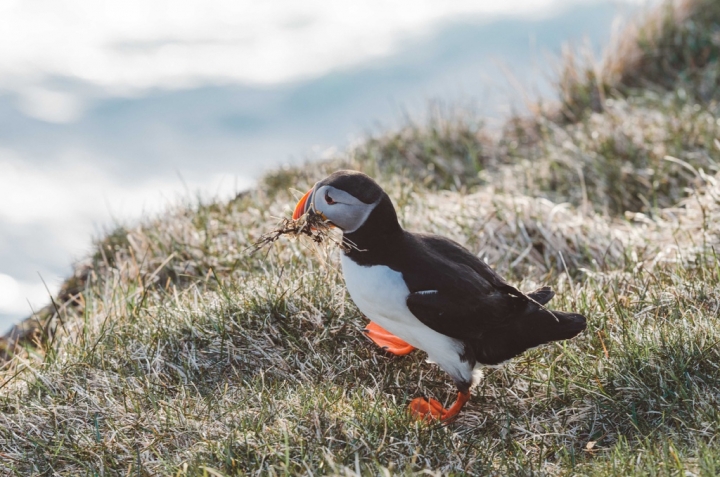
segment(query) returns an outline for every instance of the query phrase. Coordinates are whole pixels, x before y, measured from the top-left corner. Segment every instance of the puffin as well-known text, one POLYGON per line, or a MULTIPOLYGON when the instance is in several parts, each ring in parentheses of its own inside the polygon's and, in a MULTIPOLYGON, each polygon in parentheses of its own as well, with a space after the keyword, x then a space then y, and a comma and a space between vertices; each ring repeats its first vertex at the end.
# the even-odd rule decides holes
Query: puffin
POLYGON ((525 294, 509 284, 482 260, 459 244, 447 238, 433 234, 409 232, 401 227, 393 204, 387 193, 370 177, 358 171, 340 170, 317 182, 299 201, 294 209, 293 220, 309 212, 318 214, 325 223, 342 231, 343 241, 341 264, 347 291, 358 309, 371 321, 363 331, 373 342, 391 354, 405 355, 417 348, 427 353, 428 361, 435 363, 451 377, 457 389, 457 400, 447 409, 436 399, 416 398, 409 403, 409 410, 417 419, 448 421, 455 418, 470 398, 471 387, 481 378, 481 366, 498 365, 542 344, 573 338, 586 328, 586 318, 581 314, 551 310, 545 307, 555 294, 549 286, 525 294))

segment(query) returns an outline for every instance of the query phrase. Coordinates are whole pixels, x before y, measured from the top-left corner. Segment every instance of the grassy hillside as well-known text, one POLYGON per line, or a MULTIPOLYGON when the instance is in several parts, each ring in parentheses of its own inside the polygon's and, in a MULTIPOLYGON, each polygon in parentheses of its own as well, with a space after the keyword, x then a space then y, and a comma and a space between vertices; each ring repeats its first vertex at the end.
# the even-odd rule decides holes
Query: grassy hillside
POLYGON ((485 131, 477 118, 436 115, 431 121, 374 137, 329 161, 272 172, 258 187, 227 202, 187 202, 154 219, 115 230, 97 243, 96 253, 80 264, 55 301, 15 332, 23 338, 5 343, 6 360, 0 372, 0 472, 10 475, 202 475, 357 474, 600 475, 720 475, 720 225, 720 117, 718 113, 720 7, 712 0, 695 0, 666 6, 625 34, 600 65, 581 66, 569 56, 559 86, 562 104, 509 122, 500 135, 485 131), (440 233, 466 245, 524 291, 546 284, 559 291, 553 306, 586 314, 589 329, 573 341, 536 348, 499 369, 488 369, 459 420, 448 425, 418 423, 404 413, 410 399, 422 394, 447 402, 455 396, 449 379, 419 351, 405 357, 386 356, 362 335, 365 320, 346 294, 335 250, 302 241, 281 240, 265 252, 249 255, 248 246, 290 213, 299 193, 340 166, 360 169, 376 177, 392 198, 407 229, 440 233))

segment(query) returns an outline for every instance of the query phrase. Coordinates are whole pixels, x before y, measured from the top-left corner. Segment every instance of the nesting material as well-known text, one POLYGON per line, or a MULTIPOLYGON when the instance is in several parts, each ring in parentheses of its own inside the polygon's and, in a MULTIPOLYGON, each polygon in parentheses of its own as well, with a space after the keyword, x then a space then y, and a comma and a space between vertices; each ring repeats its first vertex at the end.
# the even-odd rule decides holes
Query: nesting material
POLYGON ((273 243, 282 235, 289 235, 296 237, 304 235, 309 237, 316 243, 323 243, 329 240, 338 244, 338 241, 330 235, 331 226, 320 214, 310 211, 297 219, 292 219, 284 218, 276 229, 263 235, 253 244, 251 253, 255 253, 266 246, 273 243))

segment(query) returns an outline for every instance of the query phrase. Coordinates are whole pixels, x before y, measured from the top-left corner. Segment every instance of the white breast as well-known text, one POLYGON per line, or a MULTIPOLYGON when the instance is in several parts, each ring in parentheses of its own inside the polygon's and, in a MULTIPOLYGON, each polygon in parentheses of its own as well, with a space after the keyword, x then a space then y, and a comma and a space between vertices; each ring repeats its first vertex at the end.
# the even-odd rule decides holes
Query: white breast
POLYGON ((342 265, 346 285, 351 297, 362 313, 369 319, 413 346, 428 353, 428 357, 454 378, 466 382, 472 381, 472 367, 459 359, 464 350, 464 343, 433 330, 422 323, 408 309, 406 302, 409 292, 401 273, 382 265, 368 266, 360 266, 343 254, 342 265))

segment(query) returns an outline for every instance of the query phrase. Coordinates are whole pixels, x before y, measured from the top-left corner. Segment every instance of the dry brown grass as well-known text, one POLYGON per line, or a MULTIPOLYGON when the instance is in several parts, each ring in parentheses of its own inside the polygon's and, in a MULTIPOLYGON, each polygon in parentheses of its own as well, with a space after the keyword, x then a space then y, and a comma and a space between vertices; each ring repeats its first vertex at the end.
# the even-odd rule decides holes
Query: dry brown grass
POLYGON ((678 452, 687 452, 687 430, 705 428, 688 442, 709 442, 719 423, 711 412, 720 355, 716 349, 720 282, 712 251, 720 240, 720 190, 717 177, 704 176, 704 185, 677 207, 664 210, 655 218, 637 215, 623 221, 534 198, 504 195, 486 189, 470 195, 449 191, 427 192, 390 176, 383 184, 397 201, 403 222, 410 228, 441 233, 461 241, 502 272, 513 274, 523 290, 549 283, 559 291, 558 305, 580 310, 592 318, 589 333, 574 342, 536 350, 500 370, 491 370, 467 410, 453 426, 432 428, 411 421, 402 411, 409 398, 421 393, 445 395, 446 378, 418 353, 403 359, 385 357, 362 337, 363 319, 346 296, 334 255, 308 241, 280 240, 266 257, 243 253, 276 219, 289 214, 295 199, 281 192, 272 199, 254 191, 231 203, 184 207, 140 227, 127 228, 111 253, 89 264, 85 288, 73 298, 74 306, 61 309, 64 328, 55 317, 52 345, 18 354, 5 369, 0 446, 7 472, 75 474, 91 472, 174 473, 179 469, 199 476, 204 465, 224 472, 353 472, 356 455, 361 469, 419 469, 485 471, 562 474, 571 467, 593 469, 618 449, 654 435, 647 450, 669 438, 678 452), (675 366, 700 366, 681 385, 675 366), (668 390, 691 393, 692 401, 679 406, 684 398, 667 395, 668 390), (673 411, 678 420, 658 422, 655 415, 673 411), (637 368, 636 359, 649 360, 637 368))
POLYGON ((597 62, 589 53, 581 53, 569 48, 565 50, 563 66, 558 83, 561 102, 559 114, 565 121, 576 122, 590 112, 602 112, 606 99, 620 96, 625 97, 638 88, 656 91, 669 91, 693 97, 697 101, 705 102, 718 99, 718 88, 720 84, 720 35, 718 31, 718 20, 720 16, 720 4, 714 0, 665 0, 662 5, 626 25, 606 50, 601 60, 597 62))
MULTIPOLYGON (((282 218, 278 226, 274 229, 263 234, 252 246, 251 253, 255 253, 273 244, 282 236, 287 236, 295 238, 302 237, 307 237, 317 244, 321 244, 333 240, 331 233, 331 228, 321 216, 310 211, 297 219, 287 218, 282 218)), ((337 246, 343 244, 336 241, 337 246)))
POLYGON ((494 475, 720 475, 720 259, 720 172, 717 168, 718 110, 716 103, 698 104, 697 95, 652 89, 603 98, 602 112, 583 112, 579 121, 561 123, 542 116, 510 122, 500 138, 488 138, 478 123, 462 118, 440 120, 374 138, 331 160, 271 173, 258 188, 227 202, 183 203, 161 216, 115 230, 98 242, 96 254, 81 263, 55 302, 39 314, 39 331, 9 350, 12 357, 0 370, 0 472, 9 475, 380 475, 416 473, 494 475), (252 245, 290 213, 298 197, 287 189, 304 190, 340 166, 363 170, 377 178, 393 199, 405 227, 449 236, 468 247, 525 291, 550 284, 558 293, 552 305, 588 316, 588 330, 575 340, 535 349, 499 369, 488 369, 465 412, 451 425, 428 425, 411 420, 404 411, 409 399, 421 394, 451 399, 448 378, 418 352, 402 358, 387 356, 362 336, 366 321, 347 296, 337 265, 337 248, 282 236, 262 253, 251 254, 252 245))

